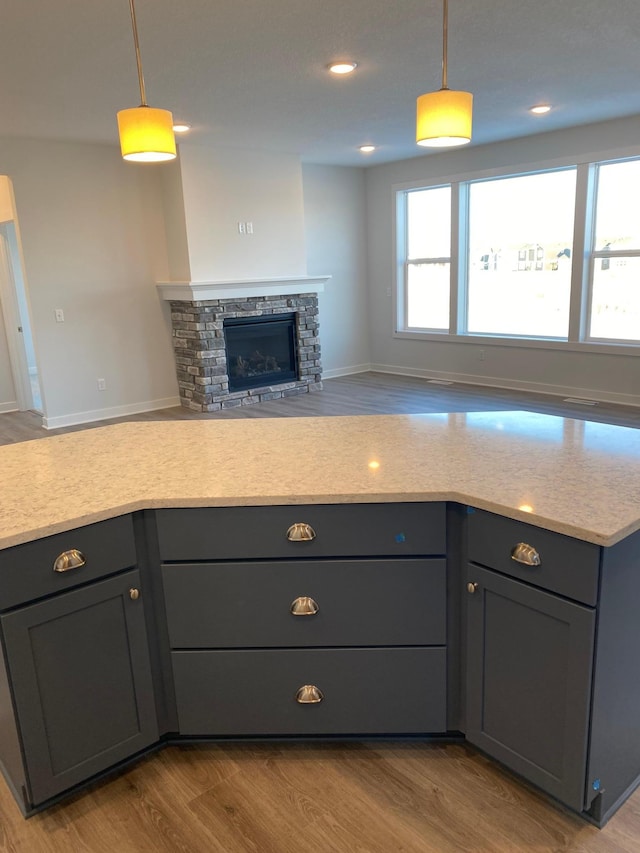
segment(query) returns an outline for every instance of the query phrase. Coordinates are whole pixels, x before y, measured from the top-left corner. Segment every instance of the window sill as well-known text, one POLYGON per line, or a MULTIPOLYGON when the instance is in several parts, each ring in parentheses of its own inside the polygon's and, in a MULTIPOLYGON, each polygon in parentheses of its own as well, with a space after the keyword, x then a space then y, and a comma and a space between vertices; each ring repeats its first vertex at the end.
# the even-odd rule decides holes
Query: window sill
POLYGON ((490 346, 574 352, 609 355, 633 356, 640 357, 640 344, 636 345, 627 343, 566 341, 536 338, 514 337, 504 337, 478 334, 460 335, 453 335, 446 333, 400 330, 393 333, 395 339, 471 345, 486 347, 490 346))

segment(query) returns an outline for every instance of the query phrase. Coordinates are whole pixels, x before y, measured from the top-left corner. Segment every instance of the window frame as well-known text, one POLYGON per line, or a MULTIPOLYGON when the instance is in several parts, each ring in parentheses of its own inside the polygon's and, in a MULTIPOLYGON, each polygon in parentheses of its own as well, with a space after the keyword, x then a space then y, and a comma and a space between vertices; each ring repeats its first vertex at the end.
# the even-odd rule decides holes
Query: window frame
MULTIPOLYGON (((614 339, 592 338, 588 335, 592 297, 594 257, 601 257, 603 252, 594 250, 597 174, 598 166, 628 160, 640 160, 639 156, 626 153, 617 157, 595 156, 586 163, 559 159, 543 163, 520 165, 507 169, 491 169, 468 173, 453 174, 445 178, 397 183, 392 186, 394 202, 393 238, 395 249, 393 330, 392 335, 396 339, 433 341, 507 347, 634 355, 640 356, 640 342, 614 339), (564 339, 468 332, 466 328, 468 286, 469 187, 474 182, 522 176, 539 173, 565 170, 576 168, 576 187, 568 338, 564 339), (451 186, 450 326, 448 331, 407 328, 406 264, 407 260, 406 227, 407 210, 406 196, 411 191, 451 186)), ((628 257, 633 254, 630 250, 616 253, 628 257)), ((606 256, 615 256, 615 252, 607 252, 606 256)))

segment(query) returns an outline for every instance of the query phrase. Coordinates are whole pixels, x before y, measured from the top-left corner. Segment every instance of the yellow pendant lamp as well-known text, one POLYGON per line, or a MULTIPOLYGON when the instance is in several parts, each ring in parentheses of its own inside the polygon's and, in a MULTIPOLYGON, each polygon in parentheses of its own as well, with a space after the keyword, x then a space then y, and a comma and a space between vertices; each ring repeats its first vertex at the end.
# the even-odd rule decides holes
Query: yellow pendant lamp
POLYGON ((443 42, 442 87, 439 91, 423 94, 417 100, 416 144, 426 147, 452 147, 466 144, 471 141, 472 127, 472 111, 473 95, 467 92, 450 90, 447 85, 448 0, 443 0, 443 42))
POLYGON ((149 107, 146 102, 146 98, 134 5, 134 0, 129 0, 140 90, 141 102, 139 107, 122 110, 117 113, 121 150, 123 159, 139 162, 158 162, 171 160, 176 157, 176 148, 171 111, 149 107))

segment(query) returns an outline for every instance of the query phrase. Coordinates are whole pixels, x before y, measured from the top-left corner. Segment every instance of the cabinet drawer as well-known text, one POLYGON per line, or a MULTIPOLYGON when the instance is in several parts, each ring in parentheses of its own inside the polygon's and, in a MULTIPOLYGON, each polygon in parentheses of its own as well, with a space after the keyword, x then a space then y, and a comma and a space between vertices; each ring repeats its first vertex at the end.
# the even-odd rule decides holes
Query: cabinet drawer
POLYGON ((186 651, 172 653, 180 731, 184 735, 234 736, 247 735, 350 735, 443 732, 446 728, 446 656, 444 648, 428 649, 347 649, 228 651, 186 651), (324 695, 318 704, 299 704, 295 696, 302 685, 316 685, 324 695))
POLYGON ((373 504, 170 509, 156 511, 161 559, 171 561, 312 557, 438 555, 445 555, 445 505, 441 503, 427 504, 373 504), (291 526, 300 523, 310 525, 316 537, 309 541, 289 541, 286 534, 291 526))
POLYGON ((135 565, 136 554, 131 515, 125 515, 21 545, 0 552, 0 609, 5 609, 97 579, 135 565), (54 571, 54 563, 60 555, 73 549, 80 551, 85 561, 84 565, 64 571, 54 571))
POLYGON ((185 564, 163 565, 162 570, 170 641, 173 648, 310 646, 437 645, 446 643, 446 561, 440 558, 424 559, 410 558, 401 560, 370 560, 185 564), (292 615, 293 609, 318 612, 292 615))
POLYGON ((542 588, 593 606, 597 599, 600 557, 600 549, 597 545, 542 529, 538 527, 485 512, 473 510, 468 516, 468 555, 470 560, 542 588), (540 565, 526 565, 512 559, 512 551, 520 542, 533 547, 539 556, 540 565))

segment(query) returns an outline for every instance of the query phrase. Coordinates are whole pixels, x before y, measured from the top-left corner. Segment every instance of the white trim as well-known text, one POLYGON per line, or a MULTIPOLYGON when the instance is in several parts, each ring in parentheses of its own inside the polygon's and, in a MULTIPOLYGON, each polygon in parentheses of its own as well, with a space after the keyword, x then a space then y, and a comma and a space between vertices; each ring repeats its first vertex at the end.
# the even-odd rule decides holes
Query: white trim
POLYGON ((491 376, 482 376, 415 368, 409 368, 393 365, 371 364, 371 371, 404 376, 410 376, 419 378, 440 379, 470 385, 517 391, 524 391, 553 396, 568 397, 580 397, 599 402, 611 403, 640 408, 640 395, 632 395, 608 392, 603 390, 587 389, 543 383, 522 381, 513 379, 506 380, 491 376))
POLYGON ((372 367, 370 363, 355 365, 329 370, 323 370, 322 379, 328 379, 351 375, 368 372, 372 371, 372 367))
POLYGON ((10 402, 0 403, 0 413, 7 413, 17 411, 19 411, 19 407, 17 401, 8 401, 10 402))
POLYGON ((157 282, 156 285, 163 299, 169 301, 200 301, 217 299, 244 298, 255 296, 282 296, 324 292, 324 284, 331 279, 331 275, 321 276, 305 276, 221 281, 189 281, 157 282))
POLYGON ((43 427, 48 430, 91 422, 127 416, 145 412, 177 407, 181 405, 179 396, 160 399, 132 404, 53 417, 43 417, 43 427))

